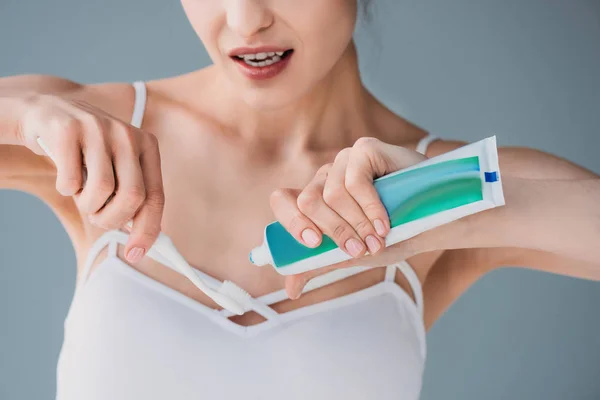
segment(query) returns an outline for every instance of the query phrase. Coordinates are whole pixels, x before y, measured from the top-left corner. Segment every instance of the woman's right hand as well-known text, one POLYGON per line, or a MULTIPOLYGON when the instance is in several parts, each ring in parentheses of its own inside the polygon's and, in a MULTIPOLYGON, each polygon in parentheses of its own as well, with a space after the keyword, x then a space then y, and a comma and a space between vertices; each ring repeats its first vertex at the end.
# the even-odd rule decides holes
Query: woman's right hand
POLYGON ((140 260, 156 240, 161 229, 161 222, 164 205, 164 196, 159 149, 156 137, 117 119, 85 102, 52 95, 36 95, 31 97, 19 123, 18 135, 20 143, 37 154, 50 156, 57 168, 56 190, 64 196, 72 196, 82 215, 87 216, 93 224, 107 230, 123 227, 129 220, 133 220, 133 226, 125 252, 127 260, 134 263, 140 260), (38 137, 42 141, 50 155, 38 144, 38 137))

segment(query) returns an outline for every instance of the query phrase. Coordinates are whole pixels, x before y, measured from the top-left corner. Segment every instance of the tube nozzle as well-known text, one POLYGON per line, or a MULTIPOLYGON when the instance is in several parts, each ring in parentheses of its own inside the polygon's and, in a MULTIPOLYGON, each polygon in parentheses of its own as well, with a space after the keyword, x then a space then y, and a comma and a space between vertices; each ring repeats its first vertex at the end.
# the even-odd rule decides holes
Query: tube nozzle
POLYGON ((273 262, 270 252, 267 245, 264 242, 262 245, 257 247, 253 249, 249 255, 250 262, 257 266, 262 266, 274 263, 273 262))

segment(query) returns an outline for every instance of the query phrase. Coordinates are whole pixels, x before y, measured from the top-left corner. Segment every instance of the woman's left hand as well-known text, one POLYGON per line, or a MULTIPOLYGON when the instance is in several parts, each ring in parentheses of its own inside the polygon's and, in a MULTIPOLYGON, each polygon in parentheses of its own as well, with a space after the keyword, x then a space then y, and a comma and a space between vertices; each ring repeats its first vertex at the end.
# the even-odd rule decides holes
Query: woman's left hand
POLYGON ((311 182, 303 190, 283 189, 275 191, 271 198, 271 206, 279 222, 301 243, 309 247, 319 246, 324 233, 352 257, 347 261, 305 273, 286 277, 286 289, 290 298, 298 298, 308 281, 331 270, 359 265, 376 267, 390 265, 419 254, 439 250, 485 248, 509 249, 503 257, 509 257, 512 265, 529 265, 532 260, 521 260, 518 254, 511 255, 512 249, 529 249, 538 252, 586 262, 586 267, 574 270, 572 262, 563 267, 564 259, 556 260, 562 265, 553 267, 532 266, 539 269, 575 276, 596 276, 600 249, 596 244, 598 240, 598 200, 600 196, 600 181, 597 174, 538 151, 498 149, 503 174, 502 185, 507 205, 471 215, 426 231, 412 238, 384 248, 384 240, 390 229, 388 216, 373 185, 374 179, 413 165, 426 159, 423 155, 409 149, 384 143, 374 138, 360 138, 353 147, 341 151, 333 163, 322 167, 311 182))
POLYGON ((271 206, 278 221, 301 243, 308 247, 318 247, 321 243, 323 234, 327 235, 344 251, 353 258, 347 261, 286 278, 286 289, 290 298, 298 298, 307 281, 331 270, 359 265, 366 266, 383 266, 395 263, 423 251, 415 248, 415 240, 408 240, 386 248, 384 239, 391 229, 388 215, 373 184, 374 179, 413 165, 426 159, 424 155, 403 147, 387 144, 375 138, 361 138, 354 145, 339 152, 333 163, 327 164, 320 168, 313 179, 303 190, 289 189, 278 189, 271 195, 271 206))

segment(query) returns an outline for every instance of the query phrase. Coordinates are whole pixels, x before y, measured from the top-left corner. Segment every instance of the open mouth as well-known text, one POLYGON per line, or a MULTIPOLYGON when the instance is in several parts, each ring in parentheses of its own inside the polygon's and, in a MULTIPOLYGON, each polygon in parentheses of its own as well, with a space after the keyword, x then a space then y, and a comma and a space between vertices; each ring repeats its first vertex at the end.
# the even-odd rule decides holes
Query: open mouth
POLYGON ((292 49, 281 52, 280 51, 274 52, 263 52, 252 54, 243 54, 232 56, 235 61, 242 62, 249 66, 257 68, 270 66, 281 62, 289 58, 293 51, 292 49))

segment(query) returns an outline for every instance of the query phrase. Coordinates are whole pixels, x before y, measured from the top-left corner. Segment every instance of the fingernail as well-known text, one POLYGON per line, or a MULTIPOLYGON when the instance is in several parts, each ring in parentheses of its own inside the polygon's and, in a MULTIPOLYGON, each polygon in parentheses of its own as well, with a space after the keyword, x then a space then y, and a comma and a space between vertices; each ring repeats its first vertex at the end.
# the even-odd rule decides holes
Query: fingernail
POLYGON ((128 253, 126 257, 129 262, 131 263, 135 263, 139 262, 142 258, 144 254, 144 249, 137 247, 131 249, 128 253))
POLYGON ((288 294, 289 299, 294 300, 296 300, 300 298, 302 292, 302 288, 301 287, 299 288, 295 288, 294 294, 288 294))
POLYGON ((374 226, 376 231, 378 235, 382 237, 385 235, 386 231, 386 229, 384 223, 380 219, 376 219, 374 222, 374 226))
POLYGON ((346 241, 345 245, 346 249, 350 254, 350 255, 354 257, 358 257, 362 252, 364 248, 363 244, 358 240, 354 238, 351 238, 346 241))
POLYGON ((319 238, 320 239, 318 235, 313 229, 308 228, 304 230, 303 230, 301 234, 301 236, 304 242, 308 245, 312 247, 316 246, 319 242, 319 238))
POLYGON ((370 253, 373 254, 377 252, 381 247, 380 243, 373 235, 369 235, 365 240, 370 253))
POLYGON ((291 296, 290 299, 295 300, 299 299, 300 298, 305 287, 308 281, 309 280, 304 280, 299 283, 298 283, 295 288, 296 294, 291 296))

